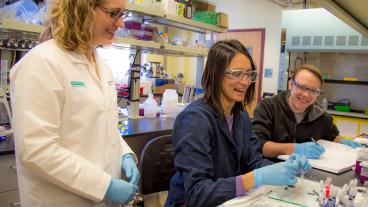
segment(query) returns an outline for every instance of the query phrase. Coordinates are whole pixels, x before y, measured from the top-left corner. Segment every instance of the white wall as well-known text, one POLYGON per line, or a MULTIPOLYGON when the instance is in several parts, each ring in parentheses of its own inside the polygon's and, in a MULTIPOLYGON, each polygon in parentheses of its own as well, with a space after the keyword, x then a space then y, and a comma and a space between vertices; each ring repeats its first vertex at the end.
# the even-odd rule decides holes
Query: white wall
POLYGON ((241 29, 264 28, 266 29, 265 46, 263 69, 268 68, 274 69, 272 78, 263 78, 262 83, 262 92, 269 92, 276 93, 277 89, 279 66, 280 48, 281 40, 282 8, 276 4, 268 0, 212 0, 210 1, 216 3, 216 10, 228 14, 229 20, 229 29, 241 29))
POLYGON ((282 11, 282 26, 287 29, 287 34, 300 35, 320 35, 324 36, 327 35, 337 35, 335 34, 344 35, 349 35, 354 34, 359 35, 359 33, 352 28, 341 20, 326 10, 322 8, 316 8, 318 9, 296 10, 282 11))

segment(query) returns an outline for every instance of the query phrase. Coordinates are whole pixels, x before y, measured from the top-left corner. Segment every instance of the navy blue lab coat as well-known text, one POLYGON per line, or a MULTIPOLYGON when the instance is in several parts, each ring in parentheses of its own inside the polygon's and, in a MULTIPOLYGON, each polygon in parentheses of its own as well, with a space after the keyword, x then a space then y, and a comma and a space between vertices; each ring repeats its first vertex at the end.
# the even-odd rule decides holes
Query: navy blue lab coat
POLYGON ((225 117, 221 119, 218 113, 211 107, 199 99, 185 108, 183 112, 179 114, 175 122, 173 134, 174 159, 176 172, 171 181, 168 199, 165 205, 167 207, 185 203, 186 207, 199 206, 216 206, 236 196, 236 176, 247 173, 254 169, 273 163, 263 157, 260 150, 260 144, 251 130, 251 123, 247 113, 244 112, 234 115, 233 126, 233 135, 231 134, 225 117))

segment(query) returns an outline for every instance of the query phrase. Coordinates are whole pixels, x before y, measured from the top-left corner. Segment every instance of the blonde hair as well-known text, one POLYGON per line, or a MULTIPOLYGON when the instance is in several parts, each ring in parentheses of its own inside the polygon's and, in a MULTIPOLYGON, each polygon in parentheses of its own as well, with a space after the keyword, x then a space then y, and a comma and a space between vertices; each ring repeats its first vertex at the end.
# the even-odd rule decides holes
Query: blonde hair
POLYGON ((306 70, 314 74, 320 81, 321 85, 323 85, 324 81, 322 74, 320 70, 320 69, 313 65, 309 64, 305 64, 303 65, 299 68, 296 69, 293 74, 292 79, 296 80, 295 79, 296 76, 300 71, 305 70, 306 70))
POLYGON ((59 46, 67 50, 74 51, 80 53, 86 53, 91 46, 92 42, 92 37, 94 26, 95 19, 94 10, 94 6, 98 4, 102 4, 105 0, 52 0, 49 10, 48 17, 46 21, 46 27, 45 31, 41 34, 40 39, 41 42, 45 41, 52 38, 56 41, 59 46))

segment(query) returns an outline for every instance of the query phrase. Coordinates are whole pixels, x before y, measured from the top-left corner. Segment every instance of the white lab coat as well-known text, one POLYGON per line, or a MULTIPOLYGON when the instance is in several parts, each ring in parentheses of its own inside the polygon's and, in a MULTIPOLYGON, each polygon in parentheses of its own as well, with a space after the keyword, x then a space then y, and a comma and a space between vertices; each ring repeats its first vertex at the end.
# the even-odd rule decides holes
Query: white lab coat
POLYGON ((122 173, 121 166, 121 159, 124 154, 133 152, 122 138, 117 129, 118 117, 115 85, 112 73, 108 67, 98 56, 95 50, 96 64, 98 68, 100 79, 98 79, 92 66, 84 55, 62 49, 56 45, 55 40, 50 40, 39 45, 25 55, 11 70, 11 100, 13 112, 13 124, 15 131, 15 147, 17 162, 18 181, 22 207, 38 206, 67 207, 77 207, 101 205, 109 205, 102 201, 109 185, 111 178, 120 178, 122 173))

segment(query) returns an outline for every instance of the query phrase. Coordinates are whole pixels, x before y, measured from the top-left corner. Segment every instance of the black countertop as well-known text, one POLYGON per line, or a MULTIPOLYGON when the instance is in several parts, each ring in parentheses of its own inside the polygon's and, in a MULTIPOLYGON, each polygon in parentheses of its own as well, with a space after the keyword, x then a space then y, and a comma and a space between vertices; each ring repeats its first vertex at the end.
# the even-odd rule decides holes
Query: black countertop
POLYGON ((125 138, 142 135, 149 134, 157 132, 168 132, 168 133, 172 132, 173 127, 175 119, 171 118, 164 118, 160 117, 158 118, 147 118, 131 119, 127 119, 129 120, 124 122, 127 126, 127 131, 123 132, 122 135, 125 138))
MULTIPOLYGON (((158 132, 160 132, 168 134, 172 132, 173 127, 174 123, 174 119, 172 118, 142 118, 138 119, 128 119, 128 120, 124 122, 127 126, 127 130, 121 134, 124 138, 128 138, 138 136, 154 134, 158 132)), ((5 140, 0 142, 0 155, 14 154, 14 147, 13 138, 11 137, 5 140)))

